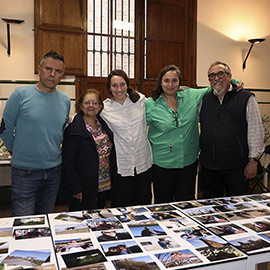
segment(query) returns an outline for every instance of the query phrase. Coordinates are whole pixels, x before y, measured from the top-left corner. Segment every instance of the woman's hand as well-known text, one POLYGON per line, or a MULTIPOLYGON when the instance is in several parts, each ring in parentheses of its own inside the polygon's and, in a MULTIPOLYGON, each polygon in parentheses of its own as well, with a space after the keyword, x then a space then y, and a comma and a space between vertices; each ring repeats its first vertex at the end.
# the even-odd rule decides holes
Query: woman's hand
POLYGON ((243 81, 239 80, 236 84, 236 90, 239 91, 243 89, 244 88, 244 84, 243 81))
POLYGON ((81 192, 79 193, 78 193, 72 196, 75 198, 80 201, 79 202, 83 201, 82 200, 82 192, 81 192))

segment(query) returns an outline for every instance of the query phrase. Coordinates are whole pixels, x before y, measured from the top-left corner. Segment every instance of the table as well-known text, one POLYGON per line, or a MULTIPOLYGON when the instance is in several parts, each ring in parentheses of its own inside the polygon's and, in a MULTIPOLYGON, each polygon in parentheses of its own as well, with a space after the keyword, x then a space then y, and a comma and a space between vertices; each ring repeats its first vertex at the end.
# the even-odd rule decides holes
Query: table
POLYGON ((252 195, 202 200, 143 206, 138 206, 87 211, 55 213, 44 215, 4 218, 0 219, 0 269, 24 269, 6 265, 11 264, 24 265, 30 267, 41 265, 41 269, 110 269, 154 269, 198 269, 213 270, 219 267, 224 270, 255 269, 256 264, 270 261, 270 193, 252 195))

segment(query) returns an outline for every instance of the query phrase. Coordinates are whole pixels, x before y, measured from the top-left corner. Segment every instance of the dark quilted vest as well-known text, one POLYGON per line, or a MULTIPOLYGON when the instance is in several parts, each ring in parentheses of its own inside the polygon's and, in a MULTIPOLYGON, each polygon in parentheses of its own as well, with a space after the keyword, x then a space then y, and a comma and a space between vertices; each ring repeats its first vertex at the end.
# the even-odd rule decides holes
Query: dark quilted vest
POLYGON ((200 146, 201 150, 200 157, 200 162, 201 166, 210 169, 215 170, 236 169, 245 166, 248 161, 248 154, 249 152, 247 140, 247 131, 246 108, 249 97, 253 94, 248 91, 244 90, 237 92, 234 90, 225 94, 222 105, 220 106, 225 106, 232 116, 237 122, 239 127, 238 129, 232 121, 220 107, 218 98, 211 92, 204 96, 200 116, 201 133, 200 138, 200 146))

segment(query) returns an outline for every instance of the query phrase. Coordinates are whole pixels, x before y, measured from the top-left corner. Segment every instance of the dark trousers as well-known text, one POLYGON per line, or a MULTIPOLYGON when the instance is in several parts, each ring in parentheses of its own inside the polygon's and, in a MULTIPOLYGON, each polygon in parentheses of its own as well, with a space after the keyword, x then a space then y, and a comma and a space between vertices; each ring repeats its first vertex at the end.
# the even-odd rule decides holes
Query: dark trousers
POLYGON ((183 168, 171 169, 163 168, 153 164, 153 179, 154 195, 155 203, 164 203, 176 201, 193 200, 195 193, 195 185, 197 170, 197 160, 196 162, 183 168))
POLYGON ((60 184, 61 178, 61 165, 52 168, 46 169, 33 170, 25 169, 21 169, 12 167, 12 216, 19 216, 39 214, 49 213, 53 212, 58 190, 60 184))
POLYGON ((112 184, 112 207, 123 207, 135 205, 142 205, 151 204, 152 195, 151 186, 152 169, 151 168, 146 171, 137 175, 135 172, 135 176, 131 176, 123 177, 118 173, 117 176, 114 180, 112 184))
POLYGON ((201 167, 200 180, 202 181, 203 193, 204 198, 216 198, 226 196, 234 196, 243 195, 247 194, 248 188, 248 181, 245 180, 244 173, 244 168, 245 167, 231 170, 211 170, 201 167))
POLYGON ((96 209, 101 209, 105 208, 106 202, 108 195, 109 191, 104 191, 102 192, 98 192, 97 197, 97 198, 95 201, 93 198, 89 199, 84 199, 84 197, 81 203, 77 198, 71 197, 70 196, 68 204, 69 206, 69 211, 91 210, 96 209))

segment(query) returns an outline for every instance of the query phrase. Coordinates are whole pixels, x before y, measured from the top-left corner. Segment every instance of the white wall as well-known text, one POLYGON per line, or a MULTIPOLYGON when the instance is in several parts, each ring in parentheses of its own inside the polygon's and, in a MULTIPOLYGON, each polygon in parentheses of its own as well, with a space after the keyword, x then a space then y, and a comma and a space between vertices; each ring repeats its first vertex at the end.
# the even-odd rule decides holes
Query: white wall
MULTIPOLYGON (((7 30, 6 23, 0 19, 0 61, 1 65, 0 70, 0 80, 37 81, 39 77, 34 72, 34 0, 0 0, 0 18, 19 19, 25 20, 23 24, 18 25, 14 24, 10 24, 10 33, 11 53, 8 57, 7 50, 7 30)), ((0 98, 8 98, 15 88, 23 85, 13 84, 8 84, 0 84, 0 98)), ((75 99, 75 86, 71 85, 60 85, 58 88, 67 94, 71 99, 75 99)), ((74 81, 74 77, 72 76, 66 77, 62 81, 74 81)), ((0 117, 2 114, 3 108, 5 104, 5 100, 0 108, 0 117)), ((74 107, 72 103, 71 112, 74 115, 74 107)))
POLYGON ((232 68, 233 77, 243 80, 246 88, 263 89, 270 89, 270 0, 198 0, 198 19, 197 42, 197 85, 208 85, 207 76, 207 71, 211 63, 217 60, 227 63, 232 68), (259 44, 255 44, 247 61, 245 71, 242 70, 242 64, 246 54, 251 44, 247 40, 253 38, 266 38, 266 41, 259 44))
POLYGON ((34 34, 33 30, 34 26, 34 0, 0 0, 0 18, 19 19, 25 20, 24 24, 18 25, 14 24, 10 24, 11 55, 7 56, 7 36, 6 23, 0 19, 0 61, 1 65, 0 74, 0 80, 38 80, 38 77, 34 73, 34 34))

